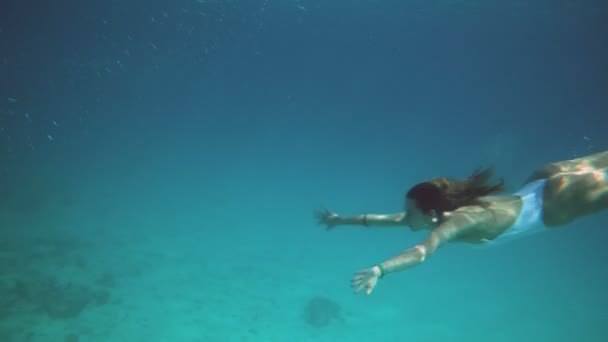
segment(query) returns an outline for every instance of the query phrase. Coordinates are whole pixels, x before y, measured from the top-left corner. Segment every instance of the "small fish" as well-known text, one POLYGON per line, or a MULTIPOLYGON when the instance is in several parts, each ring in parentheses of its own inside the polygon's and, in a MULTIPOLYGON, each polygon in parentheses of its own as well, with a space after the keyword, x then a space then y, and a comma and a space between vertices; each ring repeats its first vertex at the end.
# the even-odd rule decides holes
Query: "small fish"
POLYGON ((10 98, 9 96, 8 101, 11 102, 17 102, 17 99, 13 98, 10 98))
POLYGON ((53 126, 58 127, 58 126, 57 122, 53 120, 52 122, 53 126))
POLYGON ((47 135, 47 137, 49 140, 50 141, 54 141, 54 139, 51 135, 47 135))

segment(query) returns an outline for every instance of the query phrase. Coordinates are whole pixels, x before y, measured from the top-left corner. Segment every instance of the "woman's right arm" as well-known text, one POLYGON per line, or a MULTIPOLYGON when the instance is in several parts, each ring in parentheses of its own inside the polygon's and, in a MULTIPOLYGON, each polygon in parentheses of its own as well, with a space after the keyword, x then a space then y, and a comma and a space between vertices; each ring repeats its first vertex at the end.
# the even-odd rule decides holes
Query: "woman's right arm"
POLYGON ((325 225, 327 230, 329 230, 339 225, 359 225, 369 227, 402 227, 407 225, 405 221, 406 215, 405 211, 393 214, 365 214, 350 216, 341 216, 326 209, 318 209, 315 214, 319 224, 325 225))

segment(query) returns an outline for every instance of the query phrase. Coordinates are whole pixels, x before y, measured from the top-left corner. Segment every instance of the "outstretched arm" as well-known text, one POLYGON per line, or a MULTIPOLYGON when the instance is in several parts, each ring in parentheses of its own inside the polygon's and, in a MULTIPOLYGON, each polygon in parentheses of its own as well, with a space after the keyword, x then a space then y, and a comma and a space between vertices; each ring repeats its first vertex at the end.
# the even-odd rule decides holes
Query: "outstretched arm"
POLYGON ((328 230, 340 225, 357 225, 375 227, 400 227, 406 225, 405 220, 406 214, 405 212, 401 212, 393 214, 365 214, 350 216, 341 216, 326 209, 321 209, 316 211, 315 215, 319 223, 325 225, 328 230))
POLYGON ((378 265, 377 266, 381 272, 381 277, 387 274, 408 269, 421 263, 434 254, 438 248, 456 237, 459 233, 460 230, 450 224, 450 227, 439 227, 430 233, 428 237, 420 244, 415 246, 400 253, 396 256, 378 265))
POLYGON ((420 244, 412 248, 406 250, 394 257, 369 269, 358 271, 352 281, 351 286, 355 288, 356 294, 365 288, 368 295, 371 293, 376 284, 377 280, 387 274, 400 271, 411 268, 423 262, 428 257, 433 255, 437 249, 448 242, 453 240, 462 234, 473 228, 473 225, 448 221, 433 230, 428 237, 420 244))

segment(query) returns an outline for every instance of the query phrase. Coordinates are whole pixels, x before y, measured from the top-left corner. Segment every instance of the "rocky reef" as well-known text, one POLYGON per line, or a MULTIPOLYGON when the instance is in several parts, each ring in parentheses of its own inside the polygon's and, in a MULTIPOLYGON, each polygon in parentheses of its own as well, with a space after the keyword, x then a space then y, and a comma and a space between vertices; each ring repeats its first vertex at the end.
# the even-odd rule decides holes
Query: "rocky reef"
POLYGON ((334 301, 326 297, 320 296, 315 296, 309 300, 303 309, 302 316, 304 321, 310 326, 316 328, 321 328, 329 325, 333 322, 343 322, 342 314, 340 305, 334 301))

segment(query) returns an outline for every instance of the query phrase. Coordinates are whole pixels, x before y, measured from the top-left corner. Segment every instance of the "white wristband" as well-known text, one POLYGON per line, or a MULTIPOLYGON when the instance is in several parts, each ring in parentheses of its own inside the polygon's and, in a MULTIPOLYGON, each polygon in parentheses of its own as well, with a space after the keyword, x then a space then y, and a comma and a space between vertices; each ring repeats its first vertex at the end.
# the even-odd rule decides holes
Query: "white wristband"
POLYGON ((377 277, 381 277, 383 275, 381 270, 378 265, 374 266, 373 265, 372 269, 374 273, 375 276, 377 277))
POLYGON ((421 260, 419 261, 423 262, 426 258, 426 247, 422 245, 419 245, 415 247, 421 254, 421 260))

